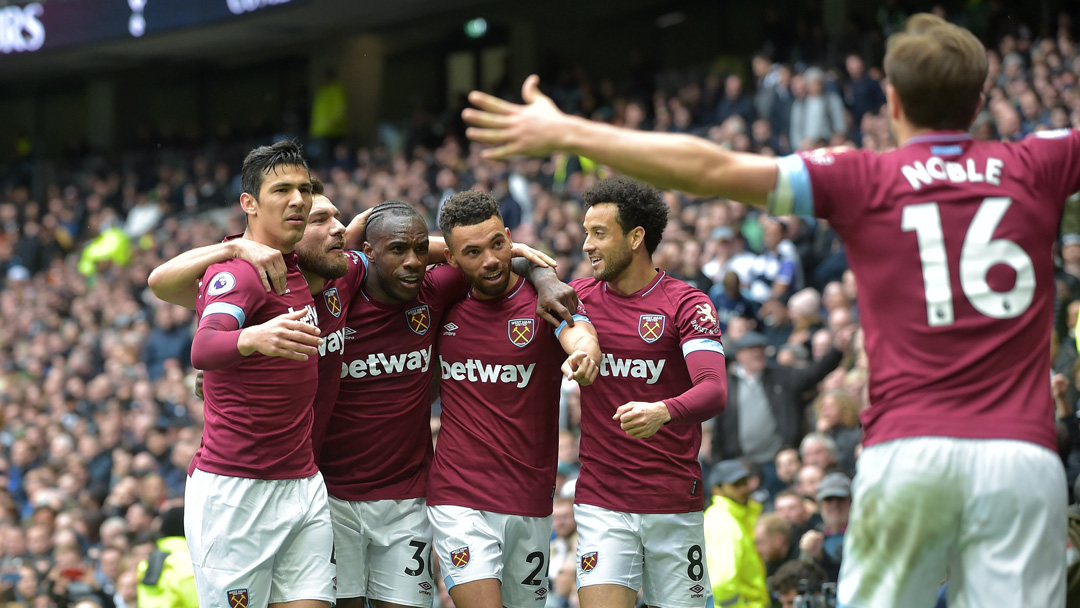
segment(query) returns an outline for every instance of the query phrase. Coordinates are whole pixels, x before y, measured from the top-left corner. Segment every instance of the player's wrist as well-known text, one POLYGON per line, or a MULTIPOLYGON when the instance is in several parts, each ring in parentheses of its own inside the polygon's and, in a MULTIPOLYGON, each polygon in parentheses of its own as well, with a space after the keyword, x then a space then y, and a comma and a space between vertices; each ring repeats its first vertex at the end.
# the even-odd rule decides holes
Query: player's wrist
POLYGON ((246 357, 252 354, 257 350, 251 333, 252 328, 244 328, 238 333, 236 346, 237 350, 242 356, 246 357))

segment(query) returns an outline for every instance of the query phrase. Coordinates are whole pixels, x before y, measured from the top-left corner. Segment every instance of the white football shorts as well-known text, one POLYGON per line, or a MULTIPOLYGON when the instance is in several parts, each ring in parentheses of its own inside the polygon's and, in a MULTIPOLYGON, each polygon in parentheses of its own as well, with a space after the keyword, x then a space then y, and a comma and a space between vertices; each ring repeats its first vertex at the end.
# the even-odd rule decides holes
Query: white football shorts
POLYGON ((425 499, 358 501, 344 501, 331 496, 329 500, 334 532, 335 555, 338 566, 338 598, 366 598, 395 604, 425 608, 431 606, 434 590, 432 574, 432 536, 425 499))
POLYGON ((502 605, 508 608, 542 608, 546 602, 548 590, 548 564, 553 517, 529 517, 496 513, 454 506, 429 506, 428 511, 434 534, 434 544, 441 568, 441 574, 448 590, 457 585, 493 577, 501 581, 502 605))
POLYGON ((221 606, 227 608, 258 608, 273 603, 301 600, 319 600, 334 603, 336 569, 333 560, 333 533, 325 486, 320 473, 304 479, 264 480, 217 475, 196 469, 187 481, 185 493, 185 532, 193 563, 200 607, 221 606))
POLYGON ((579 587, 604 584, 619 585, 635 590, 641 589, 646 604, 662 608, 700 608, 713 606, 713 598, 706 565, 703 512, 663 514, 639 514, 614 511, 591 505, 575 504, 574 510, 578 533, 577 572, 579 587))

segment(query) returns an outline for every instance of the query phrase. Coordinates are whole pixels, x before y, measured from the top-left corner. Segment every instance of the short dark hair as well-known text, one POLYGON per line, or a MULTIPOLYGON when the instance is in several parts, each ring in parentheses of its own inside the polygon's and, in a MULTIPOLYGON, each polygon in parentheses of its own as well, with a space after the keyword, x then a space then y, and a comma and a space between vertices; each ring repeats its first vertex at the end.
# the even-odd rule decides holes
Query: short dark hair
POLYGON ((645 230, 644 243, 647 251, 651 256, 659 245, 668 220, 668 209, 659 190, 624 176, 613 176, 600 181, 582 194, 586 208, 601 204, 609 203, 617 206, 616 218, 624 233, 628 232, 639 226, 645 230))
POLYGON ((496 217, 502 221, 498 203, 493 197, 486 193, 478 190, 466 190, 455 194, 450 197, 442 208, 439 219, 439 227, 445 239, 449 238, 450 231, 456 226, 470 226, 482 223, 492 217, 496 217))
POLYGON ((823 569, 815 563, 798 560, 790 560, 781 565, 773 575, 768 580, 769 587, 776 593, 783 593, 793 590, 798 590, 800 581, 807 580, 812 589, 819 588, 826 579, 826 575, 823 569))
POLYGON ((248 154, 243 163, 241 177, 242 191, 247 193, 257 198, 265 176, 280 165, 296 165, 308 170, 308 163, 301 153, 301 149, 298 143, 292 140, 280 140, 268 146, 261 146, 253 150, 248 154))
POLYGON ((388 200, 374 207, 366 222, 365 233, 366 238, 370 243, 372 235, 380 235, 385 228, 385 224, 392 218, 407 218, 424 220, 420 214, 412 205, 400 200, 388 200))
POLYGON ((311 176, 312 196, 325 196, 325 187, 322 181, 318 178, 314 176, 311 176))

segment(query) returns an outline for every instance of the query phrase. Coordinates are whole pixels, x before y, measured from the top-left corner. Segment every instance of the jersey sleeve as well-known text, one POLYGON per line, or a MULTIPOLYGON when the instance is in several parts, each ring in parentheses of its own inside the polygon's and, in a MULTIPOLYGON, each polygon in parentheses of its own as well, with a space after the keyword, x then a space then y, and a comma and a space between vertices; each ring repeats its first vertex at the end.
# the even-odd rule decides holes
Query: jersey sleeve
POLYGON ((852 215, 866 200, 866 181, 872 160, 877 157, 873 152, 864 150, 849 150, 821 149, 777 158, 778 177, 776 194, 770 198, 770 210, 777 215, 788 214, 819 217, 834 222, 839 222, 852 215))
POLYGON ((266 299, 266 292, 254 268, 244 260, 236 260, 232 263, 212 265, 206 272, 200 284, 197 308, 200 328, 206 319, 215 315, 229 315, 235 319, 240 329, 249 325, 266 299))
POLYGON ((362 286, 368 270, 368 261, 365 255, 358 251, 351 250, 346 252, 346 256, 348 261, 348 270, 345 276, 341 280, 342 291, 351 294, 356 293, 362 286))
POLYGON ((447 264, 440 264, 428 270, 424 278, 425 288, 429 295, 427 300, 431 305, 443 310, 466 297, 471 286, 466 276, 462 271, 447 264))
POLYGON ((1059 214, 1063 212, 1065 200, 1080 189, 1080 131, 1073 129, 1061 129, 1036 132, 1019 143, 1029 165, 1040 187, 1056 187, 1060 189, 1054 194, 1052 199, 1055 205, 1054 213, 1059 214))
POLYGON ((724 351, 720 339, 720 331, 716 313, 709 298, 699 290, 689 290, 677 301, 676 320, 682 353, 694 386, 681 394, 664 400, 670 415, 672 424, 698 424, 719 414, 725 406, 727 394, 724 351))

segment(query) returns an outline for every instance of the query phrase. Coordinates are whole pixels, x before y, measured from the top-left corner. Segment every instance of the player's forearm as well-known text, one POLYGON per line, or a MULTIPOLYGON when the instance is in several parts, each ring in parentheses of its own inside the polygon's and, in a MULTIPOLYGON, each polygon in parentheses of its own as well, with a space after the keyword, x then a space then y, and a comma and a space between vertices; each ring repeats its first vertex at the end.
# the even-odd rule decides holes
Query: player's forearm
POLYGON ((429 236, 428 258, 427 262, 429 265, 443 263, 447 262, 444 252, 446 245, 444 238, 439 236, 429 236))
POLYGON ((694 386, 678 396, 663 401, 671 417, 670 424, 699 424, 718 415, 723 411, 727 398, 727 387, 724 356, 716 352, 703 351, 693 353, 686 358, 687 367, 694 386))
POLYGON ((198 293, 198 282, 209 267, 214 264, 224 262, 235 257, 234 245, 227 242, 197 248, 186 252, 158 266, 149 276, 148 283, 156 297, 164 301, 191 309, 195 309, 198 293))
POLYGON ((515 257, 511 259, 511 271, 523 277, 538 290, 544 285, 544 281, 550 281, 561 282, 557 274, 553 268, 538 266, 527 259, 523 257, 515 257))
POLYGON ((690 135, 659 133, 625 129, 577 117, 568 117, 571 123, 564 133, 560 147, 612 168, 617 171, 661 188, 708 196, 721 196, 764 207, 768 193, 775 187, 775 172, 755 172, 751 174, 741 171, 740 163, 772 162, 756 155, 730 152, 704 139, 690 135))
POLYGON ((242 360, 244 356, 238 348, 238 340, 242 329, 228 330, 206 327, 201 327, 196 333, 192 343, 191 355, 192 365, 195 369, 208 370, 215 370, 230 366, 242 360))
POLYGON ((593 362, 599 365, 601 360, 601 353, 596 332, 589 322, 576 323, 573 327, 565 326, 559 336, 560 343, 567 354, 571 354, 577 351, 585 352, 593 362))

